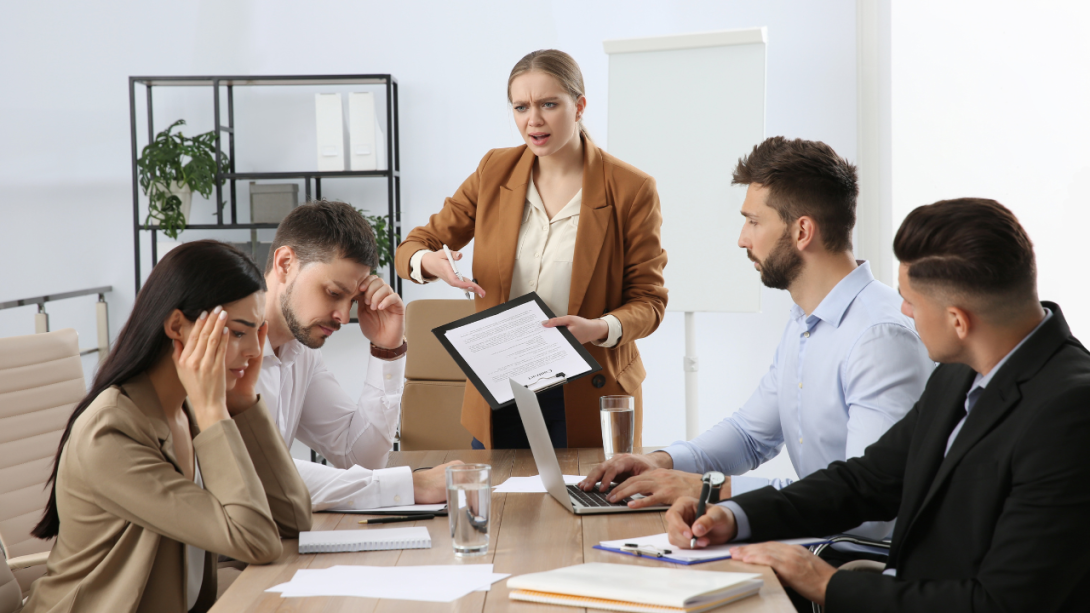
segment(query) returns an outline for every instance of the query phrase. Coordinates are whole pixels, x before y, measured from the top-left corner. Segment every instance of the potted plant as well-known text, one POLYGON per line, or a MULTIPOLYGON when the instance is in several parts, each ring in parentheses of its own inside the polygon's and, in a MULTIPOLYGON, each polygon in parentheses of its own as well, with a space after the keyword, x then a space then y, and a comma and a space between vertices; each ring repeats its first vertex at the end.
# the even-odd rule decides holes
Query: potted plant
POLYGON ((378 250, 379 260, 379 269, 383 268, 393 261, 394 249, 390 243, 387 225, 388 217, 381 215, 368 215, 363 209, 355 209, 361 214, 371 227, 375 233, 378 250))
MULTIPOLYGON (((193 191, 209 199, 217 182, 217 169, 214 145, 219 136, 213 131, 186 138, 180 131, 173 133, 174 128, 185 124, 185 120, 178 120, 165 130, 157 134, 154 140, 145 147, 137 161, 139 183, 149 200, 149 211, 144 223, 146 229, 154 218, 163 233, 174 240, 186 226, 193 191)), ((226 155, 221 153, 223 166, 227 167, 229 162, 226 155)))

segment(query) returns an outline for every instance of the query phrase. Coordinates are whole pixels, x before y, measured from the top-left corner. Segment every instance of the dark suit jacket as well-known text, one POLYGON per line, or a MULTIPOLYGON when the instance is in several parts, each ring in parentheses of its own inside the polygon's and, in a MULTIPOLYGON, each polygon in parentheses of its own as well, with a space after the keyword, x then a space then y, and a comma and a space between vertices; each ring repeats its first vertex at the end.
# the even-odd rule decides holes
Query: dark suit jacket
POLYGON ((837 572, 827 586, 827 611, 1086 611, 1090 581, 1090 372, 1090 353, 1073 337, 1057 304, 1043 303, 1055 314, 1007 360, 982 393, 947 456, 943 456, 949 435, 963 414, 965 397, 977 373, 965 365, 941 364, 933 373, 917 405, 859 458, 836 463, 779 491, 766 488, 734 498, 749 517, 753 541, 842 532, 865 521, 897 519, 888 566, 897 569, 897 578, 867 573, 837 572))

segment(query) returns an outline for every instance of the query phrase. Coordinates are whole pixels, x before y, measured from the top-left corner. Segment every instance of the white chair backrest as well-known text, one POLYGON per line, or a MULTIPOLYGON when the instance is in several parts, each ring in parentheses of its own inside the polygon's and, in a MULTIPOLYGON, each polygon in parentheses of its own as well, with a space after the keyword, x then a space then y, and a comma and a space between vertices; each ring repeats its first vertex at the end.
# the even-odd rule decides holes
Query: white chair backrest
MULTIPOLYGON (((45 485, 51 473, 52 464, 63 430, 75 406, 87 394, 75 330, 65 329, 54 332, 0 339, 0 534, 7 556, 11 558, 50 550, 52 543, 34 538, 29 533, 40 519, 49 496, 45 485)), ((30 583, 44 572, 44 565, 14 572, 25 592, 30 583)))

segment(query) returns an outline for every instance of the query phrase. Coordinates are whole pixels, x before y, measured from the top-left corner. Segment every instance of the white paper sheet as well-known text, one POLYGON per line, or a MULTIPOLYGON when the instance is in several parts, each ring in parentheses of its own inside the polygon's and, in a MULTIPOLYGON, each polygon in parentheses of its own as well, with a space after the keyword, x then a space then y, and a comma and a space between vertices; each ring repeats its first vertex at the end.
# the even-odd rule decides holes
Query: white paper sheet
POLYGON ((544 328, 542 323, 549 319, 536 301, 530 301, 498 314, 446 332, 446 338, 481 380, 495 399, 502 404, 514 399, 508 380, 511 379, 535 391, 557 381, 560 374, 569 379, 591 370, 590 365, 556 328, 544 328))
MULTIPOLYGON (((635 544, 647 551, 661 551, 667 549, 672 551, 665 557, 685 561, 699 561, 712 559, 729 558, 731 548, 752 544, 744 542, 736 542, 692 550, 679 548, 669 542, 668 534, 664 533, 649 536, 599 542, 601 546, 613 549, 623 549, 625 544, 635 544)), ((827 541, 827 539, 813 537, 777 541, 787 544, 801 545, 806 546, 827 541)))
POLYGON ((280 593, 282 597, 337 596, 348 596, 438 602, 452 602, 474 591, 487 591, 494 582, 508 578, 508 574, 493 573, 493 564, 467 564, 442 566, 336 566, 326 569, 302 569, 297 571, 290 582, 275 586, 265 591, 280 593))
POLYGON ((343 513, 366 514, 370 512, 375 512, 390 513, 394 512, 417 513, 438 512, 442 511, 447 507, 446 503, 440 503, 436 504, 422 504, 399 506, 364 509, 327 509, 323 512, 336 513, 343 513))
MULTIPOLYGON (((494 493, 548 493, 540 475, 530 477, 511 477, 503 483, 494 488, 494 493)), ((577 475, 563 475, 564 481, 566 485, 572 485, 577 484, 582 481, 585 477, 577 475)))

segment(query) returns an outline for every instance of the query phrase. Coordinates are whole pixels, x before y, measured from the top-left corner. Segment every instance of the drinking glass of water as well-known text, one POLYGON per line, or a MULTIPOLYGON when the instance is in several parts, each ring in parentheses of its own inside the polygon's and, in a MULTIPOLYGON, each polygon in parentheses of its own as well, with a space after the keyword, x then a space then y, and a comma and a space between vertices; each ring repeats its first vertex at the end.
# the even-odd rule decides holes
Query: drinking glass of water
POLYGON ((634 397, 619 395, 617 396, 601 396, 600 401, 600 412, 604 454, 607 461, 616 454, 633 452, 634 436, 634 397))
POLYGON ((461 464, 446 467, 446 477, 448 512, 454 554, 458 557, 474 556, 486 554, 488 550, 491 492, 491 467, 486 464, 461 464))

